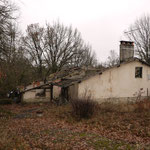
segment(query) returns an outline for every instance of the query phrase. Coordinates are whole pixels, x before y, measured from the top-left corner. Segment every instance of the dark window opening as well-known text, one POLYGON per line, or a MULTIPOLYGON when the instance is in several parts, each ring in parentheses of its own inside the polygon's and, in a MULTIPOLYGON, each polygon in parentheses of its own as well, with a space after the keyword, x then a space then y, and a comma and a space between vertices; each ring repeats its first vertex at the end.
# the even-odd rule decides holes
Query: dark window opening
POLYGON ((136 67, 135 70, 135 78, 142 78, 142 67, 136 67))

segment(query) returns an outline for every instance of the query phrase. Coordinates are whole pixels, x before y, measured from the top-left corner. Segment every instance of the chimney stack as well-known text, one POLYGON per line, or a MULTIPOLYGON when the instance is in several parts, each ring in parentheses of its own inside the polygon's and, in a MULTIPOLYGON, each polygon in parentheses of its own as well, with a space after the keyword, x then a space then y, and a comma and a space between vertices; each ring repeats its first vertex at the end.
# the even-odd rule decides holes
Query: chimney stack
POLYGON ((134 42, 128 41, 120 41, 120 63, 125 62, 123 61, 129 60, 129 59, 134 57, 134 42))

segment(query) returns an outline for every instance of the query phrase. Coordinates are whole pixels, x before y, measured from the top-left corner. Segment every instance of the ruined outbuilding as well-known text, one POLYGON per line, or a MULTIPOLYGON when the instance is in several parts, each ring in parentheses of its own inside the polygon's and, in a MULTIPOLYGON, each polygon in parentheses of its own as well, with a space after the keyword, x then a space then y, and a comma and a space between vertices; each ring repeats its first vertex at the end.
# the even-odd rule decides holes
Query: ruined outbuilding
POLYGON ((31 85, 27 86, 25 90, 23 92, 23 100, 27 102, 40 101, 38 100, 42 101, 43 99, 47 101, 52 101, 57 99, 61 99, 67 101, 71 100, 69 99, 73 99, 77 98, 78 92, 78 83, 79 83, 84 79, 88 78, 98 73, 101 70, 89 67, 75 67, 73 68, 65 68, 58 72, 51 74, 48 78, 46 83, 42 82, 40 82, 32 83, 31 85), (42 95, 42 92, 45 91, 45 95, 42 95), (37 84, 38 83, 38 86, 37 84))

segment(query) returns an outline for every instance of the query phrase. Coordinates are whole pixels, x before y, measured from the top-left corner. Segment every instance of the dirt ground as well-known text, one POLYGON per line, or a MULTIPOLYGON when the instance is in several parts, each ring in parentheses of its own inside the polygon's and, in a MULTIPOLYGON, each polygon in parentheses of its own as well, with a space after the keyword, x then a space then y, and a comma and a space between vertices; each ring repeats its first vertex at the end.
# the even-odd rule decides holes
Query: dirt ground
POLYGON ((123 113, 108 111, 103 111, 99 110, 91 119, 84 119, 80 120, 72 116, 72 110, 70 105, 58 106, 51 105, 47 103, 42 104, 26 104, 22 105, 18 104, 6 105, 0 105, 0 150, 28 150, 32 149, 37 150, 43 149, 44 150, 87 150, 102 150, 150 150, 150 111, 138 112, 123 113))

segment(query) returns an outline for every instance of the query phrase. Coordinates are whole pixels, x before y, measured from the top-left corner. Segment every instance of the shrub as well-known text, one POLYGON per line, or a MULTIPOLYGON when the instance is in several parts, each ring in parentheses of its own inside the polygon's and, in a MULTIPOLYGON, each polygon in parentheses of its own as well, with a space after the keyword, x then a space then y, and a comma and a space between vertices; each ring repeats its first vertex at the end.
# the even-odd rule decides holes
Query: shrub
POLYGON ((81 99, 75 99, 71 101, 72 111, 73 109, 73 114, 81 119, 82 118, 87 118, 87 119, 91 117, 95 112, 97 110, 98 106, 97 102, 94 102, 96 101, 89 99, 91 98, 83 98, 81 99))

